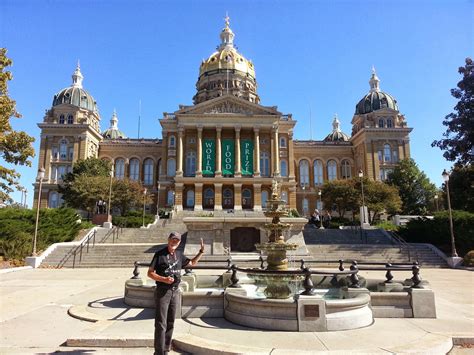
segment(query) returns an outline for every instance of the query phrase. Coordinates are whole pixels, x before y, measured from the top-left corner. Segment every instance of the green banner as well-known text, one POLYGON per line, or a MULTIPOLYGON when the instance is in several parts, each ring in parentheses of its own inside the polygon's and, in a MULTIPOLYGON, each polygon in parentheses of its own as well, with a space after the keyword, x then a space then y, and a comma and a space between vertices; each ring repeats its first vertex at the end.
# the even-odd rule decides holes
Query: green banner
POLYGON ((234 140, 230 139, 223 139, 222 142, 222 174, 225 175, 234 175, 235 157, 234 140))
POLYGON ((203 153, 202 166, 202 174, 205 175, 213 175, 215 172, 215 159, 216 155, 215 148, 215 140, 213 139, 203 139, 203 143, 202 149, 203 153))
POLYGON ((248 139, 245 139, 241 140, 241 162, 242 166, 241 171, 242 175, 253 175, 253 157, 254 153, 253 144, 252 140, 248 139))

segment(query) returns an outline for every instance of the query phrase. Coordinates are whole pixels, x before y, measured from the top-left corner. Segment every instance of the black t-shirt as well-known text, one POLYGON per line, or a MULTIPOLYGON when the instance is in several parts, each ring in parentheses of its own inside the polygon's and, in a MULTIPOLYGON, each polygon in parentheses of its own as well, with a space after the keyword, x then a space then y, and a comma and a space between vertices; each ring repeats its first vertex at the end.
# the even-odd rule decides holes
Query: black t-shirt
POLYGON ((190 259, 184 256, 181 250, 176 250, 172 256, 169 251, 167 246, 156 252, 150 265, 150 267, 153 267, 155 271, 158 275, 166 277, 171 276, 174 278, 174 282, 170 285, 165 283, 156 281, 156 285, 159 287, 165 287, 169 288, 177 286, 179 284, 181 276, 181 269, 189 263, 190 259))

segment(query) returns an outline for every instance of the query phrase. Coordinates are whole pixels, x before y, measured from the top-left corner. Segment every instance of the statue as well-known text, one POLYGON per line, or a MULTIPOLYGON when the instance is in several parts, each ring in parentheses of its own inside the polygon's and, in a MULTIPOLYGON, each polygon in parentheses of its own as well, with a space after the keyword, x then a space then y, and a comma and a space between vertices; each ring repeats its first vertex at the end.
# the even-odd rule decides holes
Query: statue
POLYGON ((272 182, 272 198, 274 199, 278 197, 279 195, 279 185, 277 180, 275 178, 272 182))

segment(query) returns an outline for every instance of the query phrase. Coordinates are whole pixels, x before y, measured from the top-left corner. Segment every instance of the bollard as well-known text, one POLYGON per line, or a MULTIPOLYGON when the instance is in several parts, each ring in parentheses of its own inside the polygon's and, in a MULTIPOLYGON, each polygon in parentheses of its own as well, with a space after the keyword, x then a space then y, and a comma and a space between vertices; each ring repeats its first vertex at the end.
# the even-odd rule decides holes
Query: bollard
POLYGON ((392 283, 393 277, 392 273, 391 272, 392 263, 388 263, 385 265, 388 269, 385 275, 386 279, 384 283, 392 283))
POLYGON ((306 269, 305 262, 304 258, 303 260, 302 258, 300 261, 300 269, 302 270, 306 269))
POLYGON ((413 282, 412 288, 420 288, 420 286, 419 286, 422 280, 419 274, 420 270, 420 267, 419 267, 417 262, 416 261, 412 267, 412 270, 413 276, 411 279, 413 282))
POLYGON ((339 262, 339 271, 344 271, 344 265, 343 267, 344 260, 340 259, 339 262))
POLYGON ((232 266, 232 262, 231 258, 228 258, 227 261, 227 269, 226 273, 230 273, 231 271, 232 266))
POLYGON ((351 271, 355 271, 355 273, 351 274, 350 278, 351 284, 349 287, 352 288, 360 288, 360 285, 358 275, 357 276, 358 270, 357 261, 353 261, 351 266, 350 269, 351 271))

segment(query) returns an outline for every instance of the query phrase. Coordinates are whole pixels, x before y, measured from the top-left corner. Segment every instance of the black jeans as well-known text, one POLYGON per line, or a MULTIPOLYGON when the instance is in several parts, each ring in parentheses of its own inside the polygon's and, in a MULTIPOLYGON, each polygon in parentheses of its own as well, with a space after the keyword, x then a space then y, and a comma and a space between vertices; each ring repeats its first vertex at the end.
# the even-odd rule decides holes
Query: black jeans
POLYGON ((154 341, 155 355, 162 355, 166 351, 170 351, 176 313, 179 294, 179 288, 177 287, 171 288, 157 287, 155 291, 155 328, 154 341))

